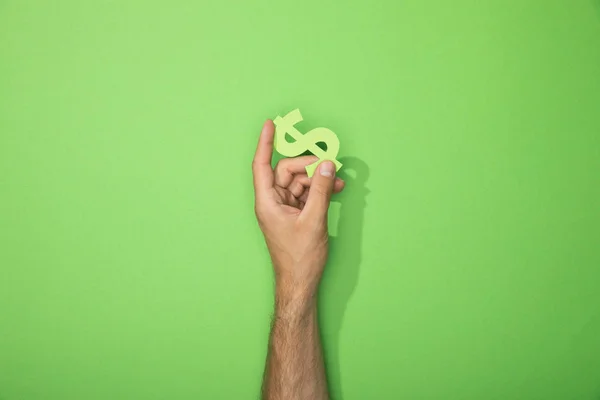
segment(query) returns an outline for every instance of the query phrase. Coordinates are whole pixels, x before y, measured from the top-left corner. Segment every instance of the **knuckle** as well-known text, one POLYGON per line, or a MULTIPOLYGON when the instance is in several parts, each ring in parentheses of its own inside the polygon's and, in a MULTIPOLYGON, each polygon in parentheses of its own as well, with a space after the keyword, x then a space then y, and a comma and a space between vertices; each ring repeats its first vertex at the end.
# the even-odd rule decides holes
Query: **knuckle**
POLYGON ((276 173, 280 173, 288 170, 289 166, 289 159, 283 159, 279 161, 278 161, 275 167, 275 169, 276 173))

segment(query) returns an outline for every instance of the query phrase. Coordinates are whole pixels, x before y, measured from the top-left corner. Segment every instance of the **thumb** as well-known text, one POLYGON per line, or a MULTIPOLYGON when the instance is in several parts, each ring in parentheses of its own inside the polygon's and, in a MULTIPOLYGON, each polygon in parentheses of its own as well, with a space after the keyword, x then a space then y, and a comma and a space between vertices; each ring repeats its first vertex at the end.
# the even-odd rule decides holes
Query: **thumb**
POLYGON ((311 179, 311 184, 307 200, 303 212, 309 219, 322 219, 326 220, 327 213, 331 196, 333 191, 335 180, 335 165, 330 161, 323 161, 318 167, 315 173, 311 179))

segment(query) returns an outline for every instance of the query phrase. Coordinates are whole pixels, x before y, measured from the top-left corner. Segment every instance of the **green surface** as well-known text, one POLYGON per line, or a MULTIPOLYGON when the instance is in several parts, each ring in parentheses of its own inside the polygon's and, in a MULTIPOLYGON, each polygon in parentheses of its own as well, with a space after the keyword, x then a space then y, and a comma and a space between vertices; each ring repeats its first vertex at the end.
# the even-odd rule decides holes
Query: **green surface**
POLYGON ((250 163, 263 120, 300 108, 305 119, 298 127, 303 132, 322 125, 340 137, 340 159, 349 186, 333 205, 332 256, 322 288, 321 321, 329 375, 334 399, 399 399, 598 400, 600 393, 600 2, 595 0, 423 1, 86 1, 0 0, 0 400, 253 399, 258 397, 271 311, 272 278, 266 249, 254 219, 250 163))

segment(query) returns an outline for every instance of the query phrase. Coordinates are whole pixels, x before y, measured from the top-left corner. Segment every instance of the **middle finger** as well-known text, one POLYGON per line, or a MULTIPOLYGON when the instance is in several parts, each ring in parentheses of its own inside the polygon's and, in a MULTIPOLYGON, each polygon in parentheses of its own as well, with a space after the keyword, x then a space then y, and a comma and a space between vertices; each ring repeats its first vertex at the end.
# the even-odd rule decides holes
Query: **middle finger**
POLYGON ((301 174, 306 174, 305 167, 319 160, 317 156, 302 156, 300 157, 280 159, 275 168, 275 184, 284 188, 287 188, 292 182, 294 178, 294 175, 301 174))

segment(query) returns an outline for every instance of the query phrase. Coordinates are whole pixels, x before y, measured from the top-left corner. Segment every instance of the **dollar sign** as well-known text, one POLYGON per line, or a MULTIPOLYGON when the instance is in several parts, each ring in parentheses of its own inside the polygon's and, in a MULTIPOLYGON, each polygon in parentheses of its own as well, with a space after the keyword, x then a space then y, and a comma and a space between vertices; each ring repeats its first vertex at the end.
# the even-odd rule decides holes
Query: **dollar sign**
POLYGON ((343 166, 340 162, 336 160, 339 150, 339 140, 335 133, 326 128, 315 128, 304 134, 297 130, 294 125, 303 120, 299 109, 295 109, 283 117, 277 116, 274 121, 276 128, 274 140, 274 145, 277 151, 284 156, 289 157, 294 157, 303 153, 308 150, 321 160, 306 166, 307 175, 311 178, 318 164, 325 160, 332 161, 336 166, 337 171, 343 166), (292 143, 287 142, 285 138, 287 133, 296 141, 292 143), (323 142, 327 145, 327 150, 321 149, 316 143, 323 142))

